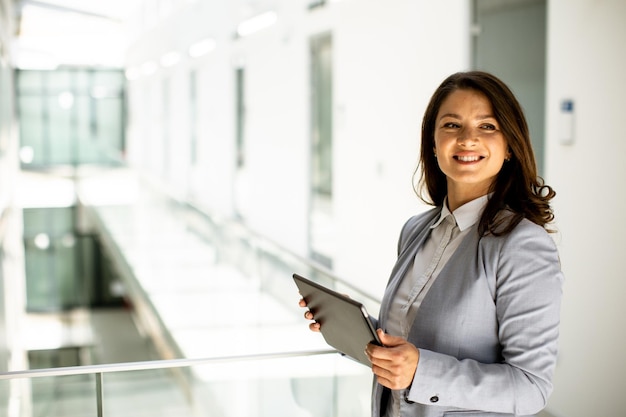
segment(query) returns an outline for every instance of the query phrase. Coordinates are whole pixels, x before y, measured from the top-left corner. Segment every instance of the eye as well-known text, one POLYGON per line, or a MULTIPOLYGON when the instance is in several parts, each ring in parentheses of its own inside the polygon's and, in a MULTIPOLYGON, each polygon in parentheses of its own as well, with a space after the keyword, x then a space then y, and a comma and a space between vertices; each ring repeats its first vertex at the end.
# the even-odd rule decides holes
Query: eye
POLYGON ((461 126, 458 123, 454 122, 447 122, 443 124, 443 128, 454 129, 454 128, 458 128, 461 126))
POLYGON ((485 123, 481 125, 481 129, 490 130, 497 130, 497 127, 493 124, 489 123, 485 123))

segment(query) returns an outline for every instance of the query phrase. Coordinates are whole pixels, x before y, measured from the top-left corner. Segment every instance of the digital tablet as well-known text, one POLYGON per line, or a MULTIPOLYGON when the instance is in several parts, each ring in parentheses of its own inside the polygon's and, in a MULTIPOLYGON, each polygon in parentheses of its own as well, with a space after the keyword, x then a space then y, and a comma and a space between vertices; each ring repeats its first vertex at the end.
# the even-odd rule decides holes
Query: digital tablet
POLYGON ((371 364, 365 353, 366 345, 371 342, 382 346, 374 327, 365 308, 361 303, 299 275, 293 273, 293 278, 299 290, 300 294, 307 303, 307 307, 313 314, 315 321, 319 323, 321 332, 326 342, 341 353, 369 367, 371 364))

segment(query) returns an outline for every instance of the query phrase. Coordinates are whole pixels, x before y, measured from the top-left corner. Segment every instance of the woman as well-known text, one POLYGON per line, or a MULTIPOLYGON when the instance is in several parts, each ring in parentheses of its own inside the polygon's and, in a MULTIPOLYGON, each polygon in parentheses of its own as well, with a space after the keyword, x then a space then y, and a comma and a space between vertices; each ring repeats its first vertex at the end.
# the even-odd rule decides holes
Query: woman
MULTIPOLYGON (((526 122, 521 107, 507 86, 491 74, 475 71, 450 75, 436 90, 425 112, 422 127, 419 197, 436 208, 409 219, 401 231, 396 262, 385 292, 377 325, 383 346, 368 345, 366 349, 376 380, 373 391, 372 416, 439 416, 460 414, 464 416, 528 415, 540 412, 552 390, 552 378, 556 362, 562 278, 557 250, 546 229, 554 217, 549 202, 556 193, 538 177, 526 122)), ((320 326, 313 322, 310 329, 318 331, 320 326)), ((308 311, 304 317, 314 319, 308 311)))

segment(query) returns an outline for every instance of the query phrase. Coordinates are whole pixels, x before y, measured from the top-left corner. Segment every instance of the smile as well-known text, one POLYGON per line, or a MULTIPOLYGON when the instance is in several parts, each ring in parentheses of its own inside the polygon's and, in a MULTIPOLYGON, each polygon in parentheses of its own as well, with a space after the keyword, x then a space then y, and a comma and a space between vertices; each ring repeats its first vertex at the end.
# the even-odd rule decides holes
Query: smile
POLYGON ((471 156, 454 156, 454 158, 462 162, 475 162, 481 159, 482 159, 482 157, 478 155, 473 155, 471 156))

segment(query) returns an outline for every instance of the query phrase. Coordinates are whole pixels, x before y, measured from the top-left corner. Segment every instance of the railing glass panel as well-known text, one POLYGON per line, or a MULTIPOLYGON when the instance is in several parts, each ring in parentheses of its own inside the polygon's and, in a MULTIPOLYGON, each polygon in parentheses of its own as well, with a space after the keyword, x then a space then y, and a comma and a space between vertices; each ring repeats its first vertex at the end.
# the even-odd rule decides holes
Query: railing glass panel
POLYGON ((96 416, 97 397, 95 387, 95 376, 88 374, 57 376, 37 378, 15 378, 8 380, 0 380, 0 417, 61 417, 96 416))
MULTIPOLYGON (((118 273, 121 292, 128 301, 141 333, 151 339, 160 358, 170 360, 138 362, 136 366, 100 365, 0 374, 0 417, 73 417, 94 416, 127 417, 154 416, 337 417, 369 415, 371 370, 331 351, 321 336, 308 330, 291 275, 296 272, 364 302, 371 315, 378 315, 379 301, 335 276, 331 272, 255 233, 236 221, 213 218, 205 212, 154 187, 127 168, 81 173, 78 186, 80 226, 96 233, 108 261, 118 273), (327 353, 311 355, 311 351, 327 353)), ((97 356, 100 345, 95 345, 93 363, 100 363, 97 356)), ((116 340, 98 340, 103 344, 115 345, 116 340)))
POLYGON ((368 415, 372 372, 366 367, 333 353, 323 352, 311 352, 306 355, 276 355, 181 361, 160 361, 99 367, 95 366, 42 370, 38 373, 27 371, 8 379, 0 379, 0 416, 15 417, 84 417, 88 416, 125 417, 193 417, 200 416, 245 417, 346 417, 368 415), (81 374, 64 375, 73 371, 81 374))

